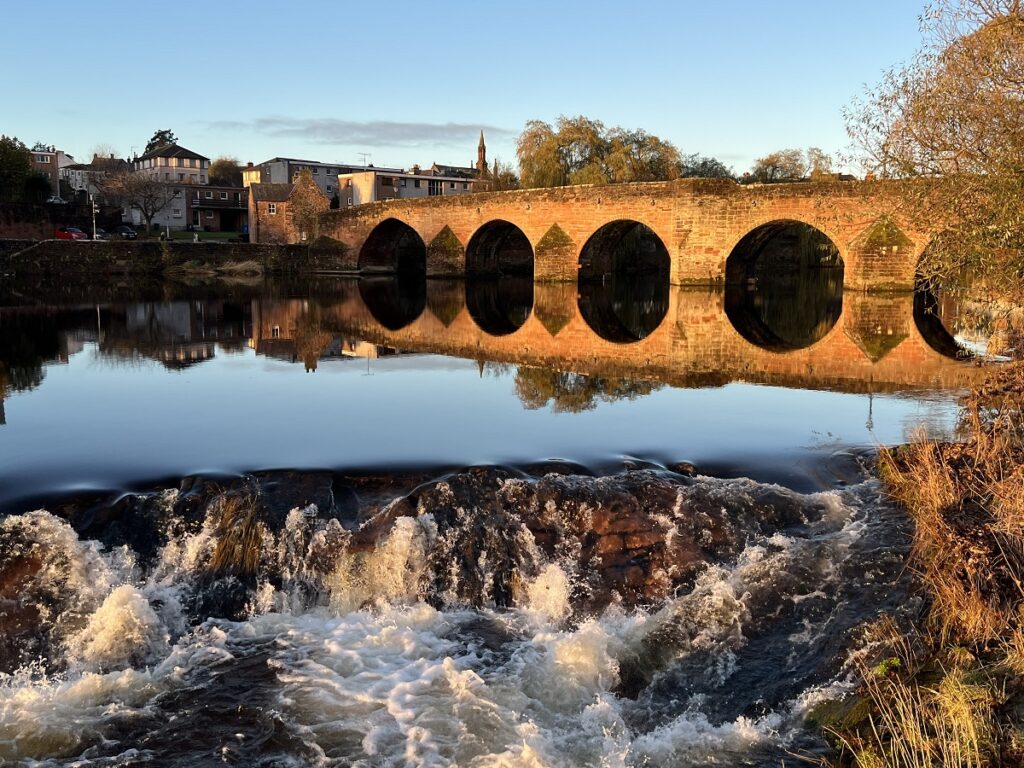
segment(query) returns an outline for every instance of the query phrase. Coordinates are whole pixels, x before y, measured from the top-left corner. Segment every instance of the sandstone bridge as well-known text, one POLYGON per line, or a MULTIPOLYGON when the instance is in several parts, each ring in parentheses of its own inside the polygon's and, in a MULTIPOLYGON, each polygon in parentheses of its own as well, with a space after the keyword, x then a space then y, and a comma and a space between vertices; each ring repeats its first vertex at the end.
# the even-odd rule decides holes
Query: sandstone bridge
POLYGON ((641 244, 631 252, 664 274, 671 285, 721 284, 757 258, 768 241, 794 226, 808 228, 831 244, 847 290, 912 289, 918 260, 934 233, 901 215, 896 182, 836 182, 741 186, 729 181, 683 180, 666 182, 528 190, 387 201, 322 213, 319 232, 347 245, 343 268, 362 273, 384 273, 413 268, 430 276, 472 276, 516 271, 530 274, 535 281, 574 281, 613 272, 616 249, 642 232, 641 244))

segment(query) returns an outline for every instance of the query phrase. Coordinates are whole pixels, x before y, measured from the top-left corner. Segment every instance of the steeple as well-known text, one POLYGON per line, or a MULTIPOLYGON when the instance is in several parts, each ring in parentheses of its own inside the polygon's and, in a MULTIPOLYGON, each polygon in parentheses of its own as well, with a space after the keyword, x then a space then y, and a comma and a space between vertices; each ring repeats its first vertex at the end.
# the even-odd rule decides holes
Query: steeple
POLYGON ((476 167, 478 174, 481 178, 487 175, 488 167, 486 157, 486 148, 483 131, 481 129, 478 147, 478 154, 476 167))

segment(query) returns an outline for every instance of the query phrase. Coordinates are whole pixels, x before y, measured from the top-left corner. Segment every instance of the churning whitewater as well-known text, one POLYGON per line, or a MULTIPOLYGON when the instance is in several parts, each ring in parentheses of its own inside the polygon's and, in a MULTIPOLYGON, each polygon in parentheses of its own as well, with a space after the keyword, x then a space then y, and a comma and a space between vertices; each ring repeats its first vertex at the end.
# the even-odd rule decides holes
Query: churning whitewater
POLYGON ((866 480, 842 490, 803 495, 772 485, 646 470, 596 478, 577 474, 528 475, 498 468, 476 468, 388 492, 379 487, 266 473, 217 483, 189 478, 179 488, 128 495, 111 504, 12 515, 0 521, 0 763, 29 766, 406 766, 617 766, 776 765, 789 754, 819 755, 824 747, 806 721, 818 703, 845 693, 850 658, 861 647, 860 627, 883 610, 913 607, 902 566, 908 543, 907 521, 882 500, 877 480, 866 480))

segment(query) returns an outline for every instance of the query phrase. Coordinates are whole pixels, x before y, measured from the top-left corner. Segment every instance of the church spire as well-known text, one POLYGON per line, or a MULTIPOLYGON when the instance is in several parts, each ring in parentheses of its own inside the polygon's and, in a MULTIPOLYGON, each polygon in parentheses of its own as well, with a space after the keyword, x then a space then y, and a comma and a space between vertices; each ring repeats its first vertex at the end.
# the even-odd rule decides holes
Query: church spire
POLYGON ((479 176, 482 177, 486 175, 488 171, 486 156, 486 148, 483 131, 481 129, 478 147, 478 154, 476 166, 479 176))

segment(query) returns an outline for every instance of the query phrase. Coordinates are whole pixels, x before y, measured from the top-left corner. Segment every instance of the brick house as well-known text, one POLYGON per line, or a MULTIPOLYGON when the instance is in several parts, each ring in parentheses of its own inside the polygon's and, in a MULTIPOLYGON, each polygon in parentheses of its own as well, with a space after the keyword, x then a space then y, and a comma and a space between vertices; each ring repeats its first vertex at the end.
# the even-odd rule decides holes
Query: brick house
POLYGON ((248 218, 248 191, 241 187, 208 184, 195 186, 188 190, 187 202, 187 218, 195 230, 214 232, 240 232, 248 218))
POLYGON ((248 211, 249 223, 250 242, 285 244, 314 240, 319 234, 318 215, 329 209, 330 201, 308 171, 299 172, 293 183, 253 183, 249 185, 248 211))

